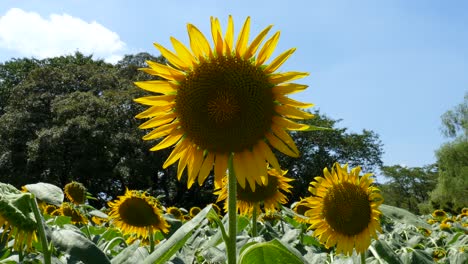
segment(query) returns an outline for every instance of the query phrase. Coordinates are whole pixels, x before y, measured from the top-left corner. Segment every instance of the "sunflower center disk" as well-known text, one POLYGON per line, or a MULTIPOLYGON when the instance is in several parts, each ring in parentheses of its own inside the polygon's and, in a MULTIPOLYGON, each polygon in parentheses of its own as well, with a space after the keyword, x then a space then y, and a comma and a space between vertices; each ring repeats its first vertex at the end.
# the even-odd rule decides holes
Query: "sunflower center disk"
POLYGON ((250 202, 254 203, 257 202, 261 202, 266 200, 274 196, 278 191, 278 179, 275 177, 269 176, 267 185, 257 185, 254 193, 248 184, 245 185, 245 189, 238 184, 237 185, 237 198, 241 201, 250 202))
POLYGON ((154 211, 152 207, 148 202, 141 198, 132 197, 126 200, 120 205, 119 210, 119 214, 123 222, 127 223, 129 225, 139 227, 145 227, 157 224, 160 222, 159 217, 154 211))
POLYGON ((274 109, 274 98, 272 92, 273 85, 268 80, 268 76, 258 67, 254 66, 251 62, 229 56, 223 56, 202 62, 194 68, 180 84, 176 99, 176 107, 183 130, 192 141, 203 149, 219 153, 238 152, 250 148, 262 139, 271 126, 274 109))
POLYGON ((354 236, 366 229, 371 221, 371 210, 369 198, 367 191, 358 186, 350 183, 345 182, 333 186, 324 198, 323 213, 326 220, 333 229, 342 234, 349 236, 354 236))

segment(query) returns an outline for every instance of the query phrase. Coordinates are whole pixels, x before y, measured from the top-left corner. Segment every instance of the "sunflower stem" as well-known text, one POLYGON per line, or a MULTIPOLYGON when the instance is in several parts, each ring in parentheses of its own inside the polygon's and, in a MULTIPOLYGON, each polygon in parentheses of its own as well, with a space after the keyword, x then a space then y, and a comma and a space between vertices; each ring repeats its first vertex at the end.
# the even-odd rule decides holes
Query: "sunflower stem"
POLYGON ((365 253, 361 253, 360 255, 361 259, 361 264, 365 264, 366 262, 366 260, 365 253))
POLYGON ((44 259, 44 264, 51 264, 51 254, 49 250, 48 243, 45 233, 45 229, 44 224, 35 196, 31 194, 30 204, 36 220, 37 224, 37 229, 42 246, 42 251, 44 259))
POLYGON ((152 226, 149 226, 149 233, 150 249, 150 254, 154 251, 155 245, 154 239, 154 235, 152 226))
POLYGON ((236 190, 237 186, 236 176, 234 171, 233 160, 233 154, 231 154, 228 161, 228 224, 229 228, 228 233, 229 231, 228 240, 224 242, 226 243, 227 254, 228 264, 236 264, 236 254, 237 222, 237 208, 236 204, 237 192, 236 190))
POLYGON ((255 203, 253 207, 252 218, 252 237, 256 237, 257 235, 257 203, 255 203))

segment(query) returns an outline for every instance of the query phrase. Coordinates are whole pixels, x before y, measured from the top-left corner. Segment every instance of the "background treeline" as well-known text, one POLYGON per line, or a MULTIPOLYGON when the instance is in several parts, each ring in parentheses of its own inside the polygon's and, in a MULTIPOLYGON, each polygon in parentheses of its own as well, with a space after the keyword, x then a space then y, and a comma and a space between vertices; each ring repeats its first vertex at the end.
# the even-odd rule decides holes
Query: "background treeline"
MULTIPOLYGON (((134 81, 148 80, 152 77, 137 69, 146 66, 145 60, 164 62, 163 58, 144 53, 126 56, 115 65, 78 53, 72 55, 39 60, 26 58, 14 59, 0 64, 0 181, 19 186, 40 181, 62 186, 73 180, 83 183, 91 194, 98 198, 93 205, 100 207, 107 200, 123 194, 125 188, 145 190, 161 199, 165 204, 186 207, 197 205, 202 206, 215 201, 210 179, 204 186, 194 186, 187 191, 185 177, 180 183, 176 179, 176 167, 172 166, 164 170, 162 166, 171 149, 155 152, 148 151, 156 142, 147 142, 140 139, 146 132, 137 128, 143 122, 133 117, 144 109, 132 100, 146 94, 133 85, 134 81)), ((390 180, 381 186, 387 202, 417 212, 422 208, 467 206, 467 182, 466 101, 465 97, 465 121, 455 110, 447 120, 447 135, 453 137, 455 141, 443 146, 438 152, 439 164, 420 168, 403 168, 396 166, 388 167, 382 166, 382 144, 377 134, 370 130, 354 133, 338 126, 339 121, 316 111, 316 118, 306 121, 314 125, 332 128, 332 130, 292 134, 302 154, 300 158, 295 159, 279 154, 280 164, 289 171, 289 176, 294 178, 294 193, 289 197, 290 201, 296 201, 307 195, 308 183, 316 176, 321 175, 324 167, 329 167, 336 161, 354 166, 361 165, 366 172, 376 172, 380 170, 390 180), (464 200, 452 200, 453 183, 465 194, 464 200)))

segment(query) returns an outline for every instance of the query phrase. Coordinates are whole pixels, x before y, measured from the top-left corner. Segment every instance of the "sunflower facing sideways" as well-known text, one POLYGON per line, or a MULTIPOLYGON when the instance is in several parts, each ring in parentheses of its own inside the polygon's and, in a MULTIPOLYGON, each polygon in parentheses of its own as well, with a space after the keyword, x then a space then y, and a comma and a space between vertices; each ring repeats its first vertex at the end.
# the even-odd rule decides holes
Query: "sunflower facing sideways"
MULTIPOLYGON (((268 169, 268 180, 267 185, 257 185, 255 191, 252 190, 248 184, 243 189, 238 183, 237 190, 237 208, 241 215, 252 215, 254 208, 258 213, 262 212, 260 206, 262 203, 266 213, 272 213, 276 211, 278 207, 278 204, 284 204, 288 201, 284 193, 285 192, 290 193, 292 186, 288 183, 293 180, 284 175, 288 172, 283 170, 281 174, 274 169, 268 169)), ((228 196, 228 192, 227 183, 222 186, 222 188, 214 193, 218 198, 217 202, 225 200, 224 209, 228 211, 228 204, 227 200, 228 196)), ((227 181, 227 176, 222 180, 227 181)))
POLYGON ((308 190, 314 195, 306 199, 308 204, 305 205, 311 208, 305 212, 305 216, 310 218, 307 222, 311 224, 310 229, 314 229, 314 235, 328 248, 336 245, 336 252, 351 255, 354 249, 359 253, 364 253, 370 245, 371 237, 377 238, 376 231, 382 232, 379 221, 381 213, 378 207, 384 201, 376 187, 371 186, 373 180, 370 178, 371 174, 365 174, 359 177, 360 167, 353 168, 349 174, 347 164, 342 167, 337 163, 335 163, 331 172, 324 168, 324 177, 315 177, 308 190))
POLYGON ((171 37, 174 52, 156 43, 154 45, 168 61, 169 66, 147 60, 149 68, 140 69, 161 79, 134 83, 139 87, 156 94, 135 99, 137 103, 150 107, 135 117, 150 119, 140 125, 140 129, 154 129, 143 137, 144 141, 164 138, 150 150, 155 151, 175 146, 162 168, 165 168, 178 161, 178 180, 187 167, 189 189, 197 181, 201 186, 214 166, 215 187, 219 187, 228 167, 228 159, 233 154, 233 165, 239 185, 244 189, 247 181, 253 192, 257 185, 266 185, 268 180, 265 162, 270 163, 276 170, 281 171, 277 160, 270 147, 271 146, 288 155, 295 157, 299 155, 298 149, 286 130, 309 130, 310 126, 293 122, 289 119, 308 119, 314 115, 298 109, 311 107, 313 104, 298 102, 286 96, 304 90, 307 86, 290 82, 307 76, 308 73, 291 71, 281 73, 275 72, 294 52, 295 48, 287 50, 266 64, 278 42, 280 34, 278 31, 261 46, 272 26, 268 26, 249 43, 250 25, 250 17, 247 18, 235 42, 233 19, 230 15, 224 38, 218 18, 211 17, 212 48, 206 37, 192 24, 187 25, 190 45, 190 49, 176 39, 171 37))
POLYGON ((137 190, 130 190, 127 189, 124 196, 118 196, 118 200, 112 201, 107 204, 110 206, 109 219, 115 226, 121 230, 123 234, 137 235, 139 237, 144 240, 153 232, 158 230, 164 233, 168 232, 169 225, 163 217, 163 213, 158 200, 155 198, 137 190))

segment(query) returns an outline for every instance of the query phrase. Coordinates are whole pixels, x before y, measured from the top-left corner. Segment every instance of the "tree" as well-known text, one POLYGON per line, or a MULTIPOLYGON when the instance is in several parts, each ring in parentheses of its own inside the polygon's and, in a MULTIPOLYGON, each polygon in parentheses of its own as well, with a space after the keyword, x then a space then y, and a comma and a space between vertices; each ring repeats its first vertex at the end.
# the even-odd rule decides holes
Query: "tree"
POLYGON ((382 166, 381 171, 384 177, 388 178, 388 181, 380 186, 385 203, 386 204, 406 209, 414 213, 419 214, 421 213, 420 208, 421 205, 428 202, 430 193, 435 187, 437 180, 437 169, 435 165, 430 165, 422 167, 405 167, 398 165, 392 166, 382 166))
POLYGON ((329 130, 321 130, 305 132, 292 133, 292 137, 296 144, 301 154, 300 158, 293 158, 277 152, 277 156, 281 166, 289 171, 288 175, 296 180, 291 183, 294 186, 293 193, 289 198, 290 201, 297 201, 302 197, 308 196, 308 186, 315 176, 323 176, 323 169, 327 167, 331 168, 336 161, 342 164, 348 163, 350 167, 361 166, 364 172, 372 172, 382 165, 381 154, 382 156, 382 144, 377 134, 369 130, 363 130, 362 133, 349 133, 346 128, 338 128, 337 125, 340 120, 335 120, 317 111, 314 112, 315 117, 306 121, 305 123, 320 127, 329 128, 329 130))
POLYGON ((437 161, 439 169, 439 175, 437 184, 435 189, 431 194, 431 204, 436 208, 442 208, 446 210, 458 213, 458 211, 464 207, 468 207, 468 116, 468 92, 464 98, 464 102, 460 104, 453 109, 448 111, 442 115, 443 130, 444 134, 454 140, 443 145, 436 151, 437 161))

